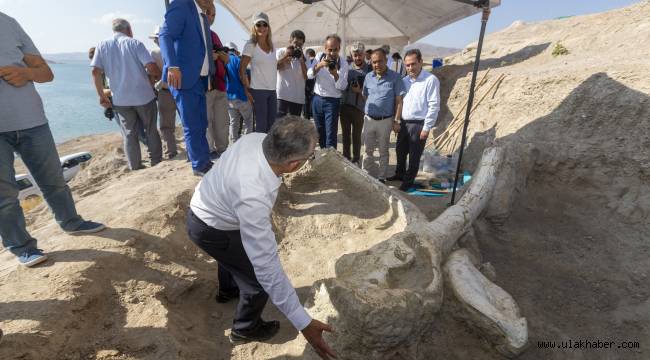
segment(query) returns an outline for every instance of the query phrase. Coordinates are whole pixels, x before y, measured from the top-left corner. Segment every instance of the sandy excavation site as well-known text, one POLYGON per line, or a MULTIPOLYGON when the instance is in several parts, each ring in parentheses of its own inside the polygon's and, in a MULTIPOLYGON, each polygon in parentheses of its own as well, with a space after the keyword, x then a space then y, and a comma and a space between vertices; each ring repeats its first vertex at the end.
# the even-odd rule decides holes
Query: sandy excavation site
MULTIPOLYGON (((632 6, 600 14, 527 24, 519 22, 486 38, 477 92, 479 103, 471 118, 465 167, 474 175, 456 206, 446 207, 449 198, 412 197, 377 182, 334 152, 322 152, 300 172, 285 178, 272 216, 283 266, 311 315, 337 327, 327 338, 342 359, 650 359, 650 60, 650 2, 644 1, 632 6), (583 341, 583 348, 546 349, 543 344, 583 341), (584 349, 584 342, 614 342, 611 348, 584 349)), ((60 145, 60 154, 89 150, 95 156, 71 183, 79 212, 87 218, 103 222, 111 228, 91 236, 71 236, 61 232, 44 204, 27 213, 29 230, 52 259, 33 269, 20 268, 9 252, 0 252, 0 359, 156 359, 314 359, 318 357, 271 303, 263 317, 281 320, 281 333, 268 343, 253 343, 232 347, 227 338, 236 304, 218 304, 213 300, 218 288, 216 264, 188 240, 185 227, 186 209, 197 182, 183 156, 134 173, 127 170, 119 134, 79 138, 60 145)), ((460 143, 454 121, 466 102, 476 44, 445 60, 446 65, 435 73, 441 81, 443 106, 435 135, 442 152, 456 151, 460 143)))

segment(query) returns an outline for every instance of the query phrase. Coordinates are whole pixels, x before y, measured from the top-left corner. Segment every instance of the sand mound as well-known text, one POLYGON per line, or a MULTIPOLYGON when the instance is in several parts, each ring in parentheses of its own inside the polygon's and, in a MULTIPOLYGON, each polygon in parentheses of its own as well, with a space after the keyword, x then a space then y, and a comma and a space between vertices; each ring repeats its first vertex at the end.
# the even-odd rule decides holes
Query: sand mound
MULTIPOLYGON (((466 166, 472 170, 485 146, 497 143, 506 149, 508 168, 500 175, 490 207, 474 229, 484 261, 496 268, 496 282, 514 296, 529 322, 531 346, 521 359, 645 359, 649 357, 650 319, 650 260, 650 102, 649 61, 650 3, 646 1, 630 7, 601 14, 528 24, 518 23, 487 38, 479 78, 490 68, 484 92, 503 73, 506 77, 481 103, 472 116, 466 166), (537 341, 561 341, 591 339, 640 342, 640 349, 554 351, 537 348, 537 341), (570 53, 554 57, 552 48, 560 42, 570 53)), ((11 255, 0 251, 0 326, 5 334, 0 349, 0 359, 285 359, 307 357, 304 341, 271 305, 264 317, 282 319, 282 333, 269 344, 250 344, 232 349, 224 335, 230 326, 234 305, 216 305, 216 265, 185 238, 184 215, 196 181, 184 160, 166 161, 146 171, 126 171, 118 134, 81 138, 62 145, 60 152, 90 151, 96 156, 71 184, 79 210, 86 217, 107 223, 111 228, 95 236, 69 237, 58 228, 44 205, 28 214, 29 229, 54 260, 36 269, 17 268, 11 255)), ((314 282, 335 276, 335 261, 345 254, 363 251, 403 230, 409 219, 400 215, 383 190, 367 191, 326 167, 310 168, 286 180, 273 216, 283 263, 303 301, 314 282)), ((454 312, 443 306, 436 323, 422 335, 417 348, 400 354, 399 359, 502 359, 472 330, 453 319, 454 312)), ((444 101, 438 133, 442 131, 465 104, 474 45, 470 45, 464 52, 450 59, 440 73, 444 101)), ((438 214, 447 200, 413 199, 430 219, 438 214)))

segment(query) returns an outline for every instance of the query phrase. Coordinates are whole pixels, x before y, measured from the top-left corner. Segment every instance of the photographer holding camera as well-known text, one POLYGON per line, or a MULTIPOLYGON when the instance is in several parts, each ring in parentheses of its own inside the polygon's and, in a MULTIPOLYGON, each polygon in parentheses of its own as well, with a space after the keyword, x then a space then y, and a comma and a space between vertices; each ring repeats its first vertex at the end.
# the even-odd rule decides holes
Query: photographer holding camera
POLYGON ((300 30, 294 30, 290 36, 290 46, 277 50, 278 70, 277 85, 276 89, 278 98, 277 102, 278 106, 277 117, 279 118, 289 114, 296 116, 300 116, 305 100, 305 87, 307 76, 307 71, 306 60, 303 54, 302 47, 305 41, 305 34, 300 30))
POLYGON ((340 119, 342 130, 343 152, 343 156, 354 163, 358 165, 360 160, 361 138, 364 120, 364 114, 365 100, 362 95, 364 81, 366 74, 372 71, 371 66, 365 62, 364 44, 356 41, 351 48, 351 54, 353 61, 348 72, 348 87, 343 96, 340 119), (352 145, 352 156, 350 151, 352 145))
POLYGON ((341 38, 336 34, 331 34, 326 37, 324 48, 324 52, 319 54, 316 58, 320 61, 308 70, 308 79, 315 79, 314 93, 315 93, 312 103, 312 109, 313 117, 319 133, 319 144, 321 148, 331 147, 336 148, 337 144, 338 121, 340 108, 340 100, 348 85, 348 65, 346 61, 341 61, 339 54, 341 43, 341 38))

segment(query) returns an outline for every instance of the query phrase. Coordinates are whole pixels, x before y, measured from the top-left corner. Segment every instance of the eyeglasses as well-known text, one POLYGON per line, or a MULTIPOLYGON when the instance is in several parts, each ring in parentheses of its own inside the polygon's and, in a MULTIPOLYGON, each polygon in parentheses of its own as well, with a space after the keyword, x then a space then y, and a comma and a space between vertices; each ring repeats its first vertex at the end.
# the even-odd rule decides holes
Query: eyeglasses
POLYGON ((316 156, 315 152, 313 152, 309 157, 295 160, 296 161, 300 161, 301 163, 298 169, 302 168, 308 162, 314 160, 316 156))
POLYGON ((256 27, 261 28, 259 27, 264 27, 264 28, 268 27, 268 24, 264 22, 258 22, 260 23, 256 23, 255 26, 256 27))

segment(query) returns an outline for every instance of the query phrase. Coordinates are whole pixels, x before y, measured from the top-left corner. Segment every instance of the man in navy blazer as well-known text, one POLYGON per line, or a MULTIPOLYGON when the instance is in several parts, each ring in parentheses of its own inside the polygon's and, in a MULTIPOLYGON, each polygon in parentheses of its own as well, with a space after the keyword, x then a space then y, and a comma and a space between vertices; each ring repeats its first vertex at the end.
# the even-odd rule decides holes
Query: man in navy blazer
POLYGON ((214 74, 214 62, 212 58, 212 45, 209 28, 209 23, 202 9, 206 8, 211 0, 174 0, 170 5, 165 15, 165 20, 159 35, 160 48, 164 63, 162 78, 166 80, 175 99, 180 115, 183 127, 187 151, 195 175, 202 176, 212 167, 209 154, 209 148, 206 137, 207 121, 206 91, 209 77, 214 74))

